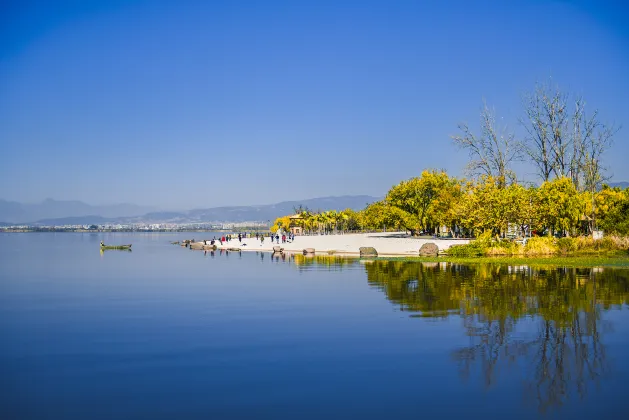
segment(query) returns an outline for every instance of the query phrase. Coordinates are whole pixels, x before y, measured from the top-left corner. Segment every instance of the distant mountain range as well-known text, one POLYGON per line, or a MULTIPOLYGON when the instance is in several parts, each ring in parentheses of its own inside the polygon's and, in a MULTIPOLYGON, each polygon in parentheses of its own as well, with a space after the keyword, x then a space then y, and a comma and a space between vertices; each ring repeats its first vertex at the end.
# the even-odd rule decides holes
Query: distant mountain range
POLYGON ((114 218, 124 216, 138 216, 155 210, 155 207, 147 206, 141 206, 133 204, 122 204, 98 206, 91 205, 78 201, 60 201, 49 198, 38 204, 24 204, 0 199, 0 221, 7 223, 22 223, 33 222, 44 219, 49 219, 84 216, 89 215, 97 215, 106 218, 114 218))
MULTIPOLYGON (((126 204, 95 206, 78 201, 60 201, 48 199, 39 204, 24 204, 0 199, 0 226, 7 226, 19 224, 40 225, 74 225, 116 223, 160 223, 231 222, 258 221, 262 222, 271 221, 280 216, 290 214, 300 205, 313 211, 353 209, 360 210, 381 198, 365 195, 349 196, 325 197, 301 200, 289 201, 266 205, 240 206, 226 206, 177 212, 157 211, 155 207, 126 204)), ((609 182, 610 187, 629 188, 629 182, 609 182)))
POLYGON ((611 187, 619 187, 622 189, 624 189, 629 188, 629 182, 624 182, 611 182, 607 184, 611 187))
POLYGON ((365 195, 353 196, 326 197, 283 202, 269 205, 247 206, 232 206, 190 210, 185 212, 166 212, 154 211, 154 208, 125 204, 110 206, 93 206, 77 201, 57 201, 49 199, 38 205, 26 205, 15 202, 0 200, 0 225, 15 224, 48 225, 96 224, 113 223, 161 223, 168 222, 175 223, 218 222, 271 221, 280 216, 292 213, 300 205, 314 211, 323 210, 342 210, 348 208, 359 210, 365 208, 367 204, 379 200, 379 198, 365 195))

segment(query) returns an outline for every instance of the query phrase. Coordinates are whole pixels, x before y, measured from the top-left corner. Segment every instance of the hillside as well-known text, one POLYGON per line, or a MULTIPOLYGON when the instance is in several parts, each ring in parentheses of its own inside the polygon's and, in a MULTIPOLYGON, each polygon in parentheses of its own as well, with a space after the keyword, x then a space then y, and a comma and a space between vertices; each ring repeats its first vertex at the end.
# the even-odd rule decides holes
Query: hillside
POLYGON ((36 204, 26 204, 10 201, 0 199, 0 220, 9 223, 30 223, 41 220, 74 217, 82 217, 88 215, 96 215, 101 217, 110 218, 136 216, 142 215, 154 210, 154 207, 131 204, 126 204, 105 205, 101 206, 95 205, 90 205, 80 201, 62 201, 51 199, 47 199, 40 203, 36 204))
POLYGON ((610 182, 606 185, 608 185, 611 187, 619 187, 622 189, 624 189, 629 188, 629 182, 623 181, 619 181, 621 182, 610 182))
POLYGON ((200 209, 195 209, 183 212, 169 212, 151 211, 138 214, 138 210, 143 207, 134 205, 101 206, 93 206, 77 201, 60 202, 52 200, 47 200, 34 208, 19 203, 0 200, 0 219, 9 224, 24 223, 42 225, 98 224, 107 223, 158 223, 162 222, 181 223, 208 222, 233 222, 256 221, 262 222, 271 221, 280 216, 293 213, 295 208, 302 206, 314 211, 325 210, 342 210, 348 208, 359 210, 365 208, 367 204, 378 200, 378 198, 364 195, 353 196, 325 197, 301 200, 289 201, 266 205, 242 206, 228 206, 200 209), (119 214, 128 206, 129 214, 119 214), (46 216, 36 217, 43 214, 46 216))

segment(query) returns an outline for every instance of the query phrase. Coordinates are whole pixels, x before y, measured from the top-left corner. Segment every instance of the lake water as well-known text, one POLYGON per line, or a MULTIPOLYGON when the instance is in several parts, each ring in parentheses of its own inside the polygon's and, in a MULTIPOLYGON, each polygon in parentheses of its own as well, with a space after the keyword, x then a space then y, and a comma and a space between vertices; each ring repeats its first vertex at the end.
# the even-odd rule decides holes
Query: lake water
POLYGON ((212 254, 171 245, 169 241, 212 234, 0 234, 0 419, 212 419, 423 418, 587 418, 626 415, 629 386, 629 270, 620 268, 563 269, 477 265, 430 264, 291 257, 276 259, 269 254, 246 253, 212 254), (100 239, 108 243, 133 243, 133 251, 99 251, 100 239))

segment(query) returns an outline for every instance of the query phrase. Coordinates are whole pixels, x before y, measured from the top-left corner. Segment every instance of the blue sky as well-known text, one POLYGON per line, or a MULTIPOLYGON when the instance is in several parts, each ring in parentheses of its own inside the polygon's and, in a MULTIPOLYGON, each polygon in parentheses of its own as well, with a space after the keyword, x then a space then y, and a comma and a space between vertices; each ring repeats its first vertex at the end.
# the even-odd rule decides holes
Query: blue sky
MULTIPOLYGON (((483 98, 517 134, 521 95, 549 77, 567 91, 583 95, 604 121, 623 126, 605 160, 615 180, 629 180, 629 106, 629 7, 620 2, 516 1, 503 2, 337 1, 236 2, 168 1, 72 1, 40 2, 0 1, 0 198, 34 203, 46 198, 82 200, 94 204, 130 202, 172 209, 243 204, 261 204, 320 196, 354 194, 384 195, 393 184, 419 174, 425 168, 442 168, 461 176, 468 156, 454 147, 450 139, 462 120, 476 127, 483 98)), ((532 169, 522 165, 519 176, 533 180, 532 169)))

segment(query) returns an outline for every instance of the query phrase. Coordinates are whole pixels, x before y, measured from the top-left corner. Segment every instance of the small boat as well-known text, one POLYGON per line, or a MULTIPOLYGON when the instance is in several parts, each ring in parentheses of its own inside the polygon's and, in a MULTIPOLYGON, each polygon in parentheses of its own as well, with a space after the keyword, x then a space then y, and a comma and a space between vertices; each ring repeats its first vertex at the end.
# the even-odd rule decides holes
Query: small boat
POLYGON ((101 240, 101 242, 100 246, 101 250, 131 250, 132 244, 120 245, 106 245, 101 240))

